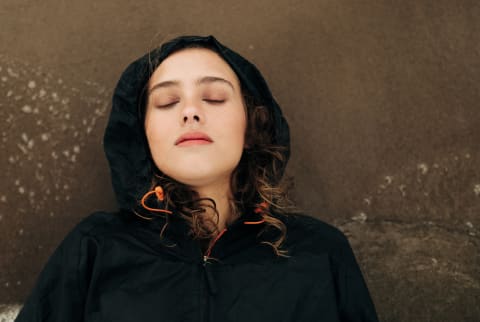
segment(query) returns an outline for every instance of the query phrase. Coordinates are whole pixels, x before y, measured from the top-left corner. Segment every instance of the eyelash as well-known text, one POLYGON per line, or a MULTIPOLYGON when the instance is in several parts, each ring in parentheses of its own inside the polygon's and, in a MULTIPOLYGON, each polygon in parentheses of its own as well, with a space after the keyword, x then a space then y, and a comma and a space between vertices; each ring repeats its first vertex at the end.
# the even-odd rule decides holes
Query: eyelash
MULTIPOLYGON (((210 104, 217 105, 223 104, 226 100, 218 100, 208 99, 204 99, 202 100, 210 104)), ((159 108, 166 108, 173 107, 174 105, 178 103, 178 101, 176 101, 163 105, 158 105, 159 108)))
POLYGON ((203 101, 204 101, 211 104, 218 105, 219 105, 225 102, 225 100, 221 100, 207 99, 203 99, 203 101))

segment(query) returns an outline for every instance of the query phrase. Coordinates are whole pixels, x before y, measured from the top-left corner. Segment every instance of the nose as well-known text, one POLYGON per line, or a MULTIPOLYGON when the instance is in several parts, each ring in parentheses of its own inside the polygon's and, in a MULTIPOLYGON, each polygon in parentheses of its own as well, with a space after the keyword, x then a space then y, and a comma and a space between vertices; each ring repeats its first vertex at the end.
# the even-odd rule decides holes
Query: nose
POLYGON ((182 124, 198 123, 202 123, 204 120, 204 116, 200 106, 199 107, 199 103, 193 102, 188 102, 183 109, 181 115, 181 120, 182 124))

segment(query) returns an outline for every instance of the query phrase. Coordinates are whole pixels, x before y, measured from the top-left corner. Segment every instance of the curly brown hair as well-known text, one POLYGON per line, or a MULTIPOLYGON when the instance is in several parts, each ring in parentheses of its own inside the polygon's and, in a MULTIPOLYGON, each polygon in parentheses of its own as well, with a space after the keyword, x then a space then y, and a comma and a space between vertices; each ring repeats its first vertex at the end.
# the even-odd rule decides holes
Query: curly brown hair
MULTIPOLYGON (((231 175, 230 186, 232 194, 229 203, 233 219, 240 217, 242 213, 250 212, 261 206, 261 215, 265 223, 264 228, 260 231, 259 236, 272 229, 277 232, 273 240, 263 240, 262 243, 269 245, 278 256, 286 256, 286 251, 280 248, 286 237, 286 227, 284 223, 274 216, 275 212, 285 214, 294 209, 288 194, 291 183, 290 179, 281 180, 284 168, 287 161, 284 153, 289 147, 274 144, 274 122, 272 112, 242 87, 242 92, 246 110, 247 122, 245 137, 245 147, 239 163, 231 175)), ((163 188, 165 198, 163 202, 164 208, 173 211, 184 219, 190 227, 190 235, 194 238, 199 240, 204 248, 208 248, 220 232, 218 227, 219 215, 214 199, 208 198, 200 198, 197 192, 185 185, 162 173, 156 166, 151 183, 151 191, 158 185, 163 188)), ((148 89, 148 82, 142 94, 141 105, 138 113, 144 118, 149 95, 145 95, 148 89)), ((149 218, 140 201, 135 213, 143 218, 149 218)), ((161 234, 161 237, 170 220, 167 214, 161 234)), ((186 48, 203 46, 194 45, 186 48)))

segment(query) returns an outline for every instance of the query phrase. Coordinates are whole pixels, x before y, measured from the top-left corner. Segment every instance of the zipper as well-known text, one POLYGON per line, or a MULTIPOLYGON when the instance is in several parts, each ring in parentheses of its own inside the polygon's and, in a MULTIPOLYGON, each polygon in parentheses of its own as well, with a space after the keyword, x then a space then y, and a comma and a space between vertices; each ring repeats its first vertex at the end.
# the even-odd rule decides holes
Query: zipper
POLYGON ((204 273, 204 277, 202 277, 202 282, 205 277, 206 288, 207 292, 202 292, 201 295, 203 297, 202 302, 203 309, 200 315, 201 317, 201 321, 209 322, 211 319, 212 310, 210 306, 210 296, 217 294, 218 290, 211 270, 209 266, 212 263, 209 260, 212 250, 214 246, 221 237, 228 229, 225 228, 218 234, 209 246, 206 252, 201 255, 203 255, 202 260, 203 258, 202 264, 204 273))

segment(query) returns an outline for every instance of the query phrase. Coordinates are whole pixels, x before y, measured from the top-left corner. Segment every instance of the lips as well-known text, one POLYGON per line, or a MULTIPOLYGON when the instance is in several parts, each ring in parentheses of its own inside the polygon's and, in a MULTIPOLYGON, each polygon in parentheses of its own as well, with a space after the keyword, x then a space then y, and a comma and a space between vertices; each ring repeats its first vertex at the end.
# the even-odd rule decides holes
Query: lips
POLYGON ((213 142, 213 141, 209 136, 204 133, 200 132, 190 132, 181 136, 175 141, 175 145, 180 146, 194 145, 201 144, 208 144, 213 142))

